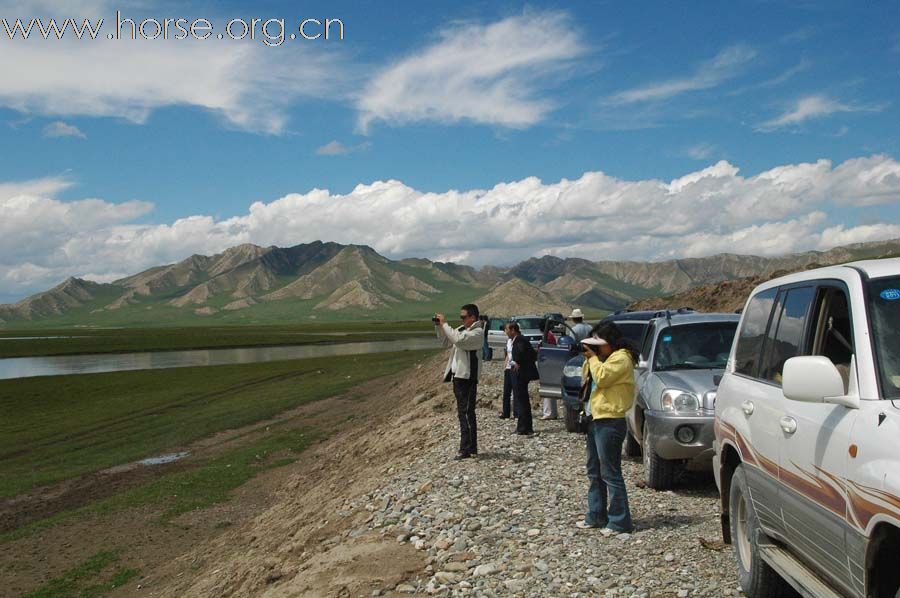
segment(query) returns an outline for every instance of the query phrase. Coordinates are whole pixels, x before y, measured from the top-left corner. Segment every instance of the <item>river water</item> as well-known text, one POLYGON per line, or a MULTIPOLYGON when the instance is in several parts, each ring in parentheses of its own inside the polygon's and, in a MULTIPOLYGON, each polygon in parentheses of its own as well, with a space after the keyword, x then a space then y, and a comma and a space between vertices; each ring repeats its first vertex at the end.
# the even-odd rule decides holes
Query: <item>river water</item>
POLYGON ((385 352, 408 350, 421 350, 439 348, 439 341, 435 338, 418 337, 397 340, 307 345, 177 351, 141 352, 114 354, 102 354, 28 357, 0 359, 0 380, 39 376, 50 376, 150 369, 239 364, 385 352))

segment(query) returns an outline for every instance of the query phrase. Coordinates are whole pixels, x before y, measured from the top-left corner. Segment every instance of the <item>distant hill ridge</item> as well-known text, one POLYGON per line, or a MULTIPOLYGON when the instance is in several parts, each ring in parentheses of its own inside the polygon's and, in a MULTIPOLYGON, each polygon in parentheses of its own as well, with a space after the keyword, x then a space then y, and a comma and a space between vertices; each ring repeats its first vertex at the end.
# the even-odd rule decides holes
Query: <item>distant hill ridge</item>
POLYGON ((602 261, 547 256, 528 259, 510 268, 487 267, 481 268, 417 258, 390 260, 367 246, 316 241, 287 248, 242 244, 212 256, 194 255, 176 263, 156 267, 110 283, 97 283, 72 277, 53 288, 11 305, 0 305, 0 325, 7 327, 32 323, 64 325, 114 325, 184 323, 203 318, 224 323, 281 322, 317 318, 418 318, 475 299, 484 302, 483 311, 503 315, 525 312, 559 311, 571 307, 615 310, 637 301, 648 300, 730 280, 770 276, 773 272, 799 270, 814 264, 824 265, 900 254, 900 239, 887 241, 849 245, 822 252, 813 251, 771 258, 730 254, 656 262, 602 261))

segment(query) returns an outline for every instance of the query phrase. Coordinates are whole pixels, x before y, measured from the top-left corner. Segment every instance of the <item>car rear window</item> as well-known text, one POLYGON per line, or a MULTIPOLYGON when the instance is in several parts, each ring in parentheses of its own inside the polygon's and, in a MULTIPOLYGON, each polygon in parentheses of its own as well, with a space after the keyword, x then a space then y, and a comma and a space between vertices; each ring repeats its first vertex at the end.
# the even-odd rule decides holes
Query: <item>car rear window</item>
POLYGON ((543 320, 540 318, 525 318, 521 319, 517 319, 516 322, 518 323, 521 330, 537 330, 541 329, 541 325, 543 320))
POLYGON ((503 330, 506 320, 499 318, 492 318, 489 323, 489 330, 494 331, 499 331, 503 330))

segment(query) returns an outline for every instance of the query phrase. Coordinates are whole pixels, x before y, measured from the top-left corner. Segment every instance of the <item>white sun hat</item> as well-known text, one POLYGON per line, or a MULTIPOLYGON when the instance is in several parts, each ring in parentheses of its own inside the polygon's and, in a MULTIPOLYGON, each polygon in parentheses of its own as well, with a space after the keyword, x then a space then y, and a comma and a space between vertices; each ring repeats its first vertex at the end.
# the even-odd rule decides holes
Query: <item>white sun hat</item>
POLYGON ((601 346, 610 344, 606 340, 601 338, 596 335, 591 336, 586 338, 581 341, 582 344, 597 346, 601 346))
POLYGON ((579 308, 575 308, 570 315, 569 318, 583 318, 584 316, 582 310, 579 308))

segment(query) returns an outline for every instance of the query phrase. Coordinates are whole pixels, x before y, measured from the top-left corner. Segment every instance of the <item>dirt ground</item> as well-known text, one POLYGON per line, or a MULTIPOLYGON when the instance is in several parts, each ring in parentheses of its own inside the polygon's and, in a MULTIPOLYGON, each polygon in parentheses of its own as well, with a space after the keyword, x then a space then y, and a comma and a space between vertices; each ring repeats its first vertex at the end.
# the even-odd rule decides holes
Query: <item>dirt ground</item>
POLYGON ((422 555, 411 546, 360 537, 348 545, 343 541, 356 521, 339 515, 347 496, 378 485, 378 474, 400 452, 407 450, 423 432, 425 423, 402 422, 414 418, 413 398, 435 388, 438 357, 415 369, 368 383, 338 397, 305 405, 269 421, 222 433, 189 446, 171 447, 171 452, 190 451, 190 457, 168 465, 149 467, 121 467, 73 480, 0 503, 0 529, 11 529, 57 512, 85 505, 166 473, 187 468, 260 435, 274 422, 289 427, 315 426, 335 433, 302 453, 296 463, 263 472, 235 491, 231 501, 179 516, 166 525, 159 522, 160 508, 144 508, 75 518, 22 539, 0 544, 0 596, 17 596, 37 588, 102 550, 117 550, 121 556, 120 566, 139 569, 141 573, 111 596, 242 596, 259 594, 282 577, 297 572, 279 569, 280 558, 252 568, 238 567, 233 560, 256 562, 269 534, 291 537, 292 562, 303 569, 311 595, 353 595, 373 581, 390 587, 424 566, 422 555))

